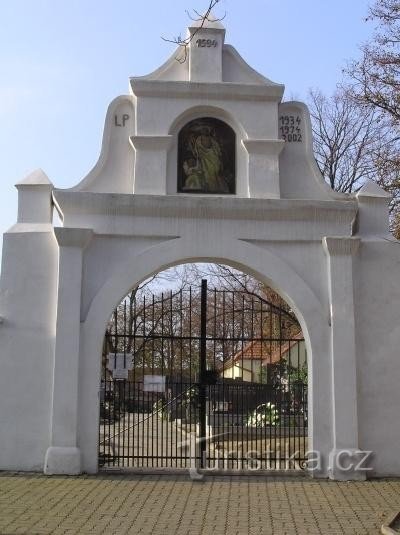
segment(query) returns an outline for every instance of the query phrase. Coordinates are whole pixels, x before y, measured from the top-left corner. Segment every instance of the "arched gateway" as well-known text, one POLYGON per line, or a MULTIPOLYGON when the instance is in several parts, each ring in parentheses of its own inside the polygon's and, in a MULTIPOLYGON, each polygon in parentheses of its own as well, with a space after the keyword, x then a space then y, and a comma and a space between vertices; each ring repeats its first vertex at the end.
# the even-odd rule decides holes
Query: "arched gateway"
POLYGON ((307 355, 301 326, 291 308, 272 290, 254 279, 227 266, 203 264, 190 264, 160 273, 130 291, 114 311, 107 325, 103 347, 100 398, 99 465, 103 467, 136 468, 201 468, 209 470, 242 470, 303 469, 307 461, 308 439, 307 355), (210 285, 204 277, 199 285, 199 268, 210 277, 210 285))
POLYGON ((388 195, 370 181, 355 195, 335 194, 323 181, 313 157, 309 115, 306 106, 297 102, 281 102, 284 88, 251 69, 231 46, 224 44, 225 30, 217 21, 207 21, 204 27, 188 28, 193 36, 185 63, 172 58, 151 75, 130 79, 130 94, 116 98, 107 111, 101 155, 94 169, 76 186, 68 190, 55 189, 42 170, 34 173, 17 185, 19 197, 18 221, 4 236, 0 305, 0 358, 0 469, 43 470, 48 474, 98 471, 99 431, 99 408, 102 395, 101 370, 104 335, 111 313, 131 288, 165 268, 187 262, 219 262, 249 273, 284 297, 300 324, 308 357, 308 448, 319 461, 310 467, 314 476, 351 479, 364 478, 369 467, 374 475, 400 475, 400 462, 398 458, 400 391, 398 387, 400 331, 398 319, 400 288, 397 278, 400 248, 388 235, 388 195), (63 227, 52 227, 53 206, 61 216, 63 227), (373 452, 366 464, 359 465, 368 450, 373 452))

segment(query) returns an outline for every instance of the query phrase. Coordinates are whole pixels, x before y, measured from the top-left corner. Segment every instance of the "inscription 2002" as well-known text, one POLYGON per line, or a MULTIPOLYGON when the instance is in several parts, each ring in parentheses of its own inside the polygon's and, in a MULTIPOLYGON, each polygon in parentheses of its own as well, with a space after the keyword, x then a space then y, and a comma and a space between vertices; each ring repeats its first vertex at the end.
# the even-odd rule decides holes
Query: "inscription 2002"
POLYGON ((300 116, 290 115, 284 115, 279 117, 279 127, 280 137, 284 140, 288 142, 303 142, 302 136, 301 123, 302 121, 300 116))

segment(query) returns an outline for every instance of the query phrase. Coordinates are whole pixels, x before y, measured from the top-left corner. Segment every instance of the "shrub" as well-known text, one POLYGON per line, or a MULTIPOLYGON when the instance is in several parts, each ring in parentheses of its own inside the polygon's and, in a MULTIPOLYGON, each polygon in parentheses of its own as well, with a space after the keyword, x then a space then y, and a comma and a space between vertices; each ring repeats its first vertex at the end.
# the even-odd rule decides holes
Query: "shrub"
POLYGON ((258 405, 249 415, 246 422, 246 426, 251 427, 256 427, 275 426, 279 421, 279 412, 275 405, 270 402, 258 405))

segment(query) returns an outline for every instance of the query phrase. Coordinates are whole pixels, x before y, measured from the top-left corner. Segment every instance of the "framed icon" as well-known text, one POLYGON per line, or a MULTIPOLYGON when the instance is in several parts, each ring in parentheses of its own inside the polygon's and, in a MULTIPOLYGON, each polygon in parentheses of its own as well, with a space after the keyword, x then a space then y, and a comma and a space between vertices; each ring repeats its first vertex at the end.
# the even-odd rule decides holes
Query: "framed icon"
POLYGON ((224 194, 235 194, 236 140, 236 135, 231 127, 219 119, 207 117, 193 120, 186 124, 181 130, 178 137, 178 192, 189 193, 224 194))

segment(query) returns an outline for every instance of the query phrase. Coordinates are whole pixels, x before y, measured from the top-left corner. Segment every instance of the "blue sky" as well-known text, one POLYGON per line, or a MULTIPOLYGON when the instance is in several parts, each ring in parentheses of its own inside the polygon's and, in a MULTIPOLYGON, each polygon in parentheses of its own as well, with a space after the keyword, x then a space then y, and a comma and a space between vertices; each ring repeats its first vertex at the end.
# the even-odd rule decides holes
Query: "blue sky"
MULTIPOLYGON (((97 160, 106 110, 109 103, 115 96, 128 92, 128 76, 145 74, 157 68, 173 51, 174 46, 161 40, 161 36, 172 37, 184 32, 189 20, 185 10, 193 8, 203 12, 208 0, 141 1, 132 0, 0 0, 0 194, 0 231, 1 235, 16 221, 17 195, 13 184, 40 166, 57 187, 70 187, 79 181, 97 160)), ((364 0, 247 0, 222 0, 215 13, 219 16, 226 14, 227 42, 235 46, 249 64, 271 79, 286 85, 286 97, 304 100, 311 86, 330 94, 342 76, 342 70, 348 60, 357 57, 359 45, 369 37, 373 29, 365 20, 369 3, 364 0)))

